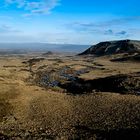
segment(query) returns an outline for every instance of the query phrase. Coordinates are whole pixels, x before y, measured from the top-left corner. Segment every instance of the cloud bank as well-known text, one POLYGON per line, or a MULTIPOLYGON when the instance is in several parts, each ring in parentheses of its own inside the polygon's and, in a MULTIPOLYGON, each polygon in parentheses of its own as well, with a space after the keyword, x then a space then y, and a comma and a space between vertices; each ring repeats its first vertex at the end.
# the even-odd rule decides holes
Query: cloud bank
MULTIPOLYGON (((65 24, 66 29, 70 30, 70 29, 78 33, 81 32, 79 33, 92 34, 90 35, 95 34, 101 36, 114 37, 123 38, 127 38, 135 34, 134 29, 132 33, 132 28, 140 22, 140 16, 131 16, 129 17, 115 18, 110 20, 100 21, 91 21, 80 22, 80 21, 68 23, 69 24, 65 24)), ((138 26, 134 27, 139 29, 139 27, 138 26)), ((139 34, 138 30, 137 33, 138 34, 139 34)))
POLYGON ((15 33, 19 33, 20 31, 15 29, 12 27, 5 24, 1 25, 0 26, 0 34, 4 34, 15 33))

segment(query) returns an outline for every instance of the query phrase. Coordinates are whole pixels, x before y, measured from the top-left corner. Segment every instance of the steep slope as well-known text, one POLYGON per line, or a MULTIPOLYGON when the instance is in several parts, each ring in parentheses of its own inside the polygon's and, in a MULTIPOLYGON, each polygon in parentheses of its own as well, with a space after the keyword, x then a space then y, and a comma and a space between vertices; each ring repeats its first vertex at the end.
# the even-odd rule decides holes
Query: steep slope
POLYGON ((108 55, 122 53, 138 52, 140 51, 140 41, 128 40, 122 40, 118 41, 111 41, 101 42, 97 44, 92 46, 85 51, 78 55, 86 55, 91 54, 100 56, 104 55, 108 55))

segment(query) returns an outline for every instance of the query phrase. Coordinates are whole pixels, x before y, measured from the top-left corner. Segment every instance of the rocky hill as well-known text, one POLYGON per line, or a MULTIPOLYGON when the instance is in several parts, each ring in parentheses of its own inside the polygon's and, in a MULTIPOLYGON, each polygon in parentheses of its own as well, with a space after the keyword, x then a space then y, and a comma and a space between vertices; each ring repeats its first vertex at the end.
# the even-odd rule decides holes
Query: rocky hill
POLYGON ((118 41, 111 41, 101 42, 97 44, 92 46, 80 54, 78 55, 87 55, 91 54, 99 56, 108 55, 123 53, 131 53, 140 52, 140 41, 128 40, 122 40, 118 41))

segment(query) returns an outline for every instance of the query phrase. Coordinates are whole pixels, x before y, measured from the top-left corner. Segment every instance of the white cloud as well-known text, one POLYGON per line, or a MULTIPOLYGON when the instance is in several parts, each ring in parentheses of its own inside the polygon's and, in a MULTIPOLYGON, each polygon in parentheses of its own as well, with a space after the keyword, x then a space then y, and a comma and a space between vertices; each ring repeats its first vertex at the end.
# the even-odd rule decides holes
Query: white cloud
POLYGON ((7 34, 12 33, 16 33, 21 32, 13 28, 12 27, 5 24, 2 25, 0 25, 0 34, 5 34, 9 33, 7 34))
POLYGON ((24 6, 25 6, 26 2, 25 0, 5 0, 6 4, 10 5, 11 4, 16 4, 18 8, 20 8, 24 6))
POLYGON ((42 0, 38 1, 34 0, 33 1, 27 0, 5 0, 6 4, 9 5, 14 4, 18 7, 16 8, 24 8, 25 11, 27 11, 29 12, 24 15, 26 16, 30 15, 43 14, 47 14, 51 12, 51 10, 53 10, 56 6, 60 5, 60 0, 42 0))

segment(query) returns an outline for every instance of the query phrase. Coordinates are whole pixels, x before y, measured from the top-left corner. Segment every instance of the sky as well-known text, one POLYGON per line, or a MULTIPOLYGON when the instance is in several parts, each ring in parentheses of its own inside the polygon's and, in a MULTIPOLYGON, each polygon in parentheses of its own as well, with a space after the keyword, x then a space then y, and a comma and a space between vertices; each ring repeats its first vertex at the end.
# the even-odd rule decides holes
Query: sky
POLYGON ((102 41, 127 39, 140 40, 140 1, 138 0, 0 0, 0 42, 9 43, 18 42, 16 43, 38 42, 49 43, 72 44, 91 44, 96 43, 102 41))

